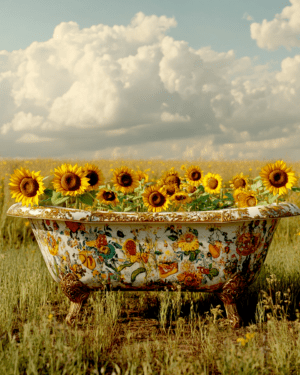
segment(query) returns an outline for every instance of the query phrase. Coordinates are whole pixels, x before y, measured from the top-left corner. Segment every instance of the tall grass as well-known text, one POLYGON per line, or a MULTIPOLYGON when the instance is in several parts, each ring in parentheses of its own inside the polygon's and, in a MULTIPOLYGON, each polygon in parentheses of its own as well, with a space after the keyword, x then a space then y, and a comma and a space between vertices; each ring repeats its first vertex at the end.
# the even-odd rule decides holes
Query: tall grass
MULTIPOLYGON (((238 309, 246 325, 239 329, 232 329, 226 320, 223 304, 214 294, 176 291, 144 292, 111 292, 105 291, 92 293, 82 310, 74 330, 63 323, 69 307, 69 302, 50 275, 26 219, 6 217, 7 208, 14 203, 9 194, 8 188, 9 176, 15 168, 23 166, 25 162, 7 161, 0 164, 0 284, 0 374, 182 374, 300 374, 300 315, 299 311, 300 287, 300 221, 299 217, 283 218, 277 228, 264 265, 257 279, 239 301, 238 309), (253 337, 246 334, 255 333, 253 337)), ((253 162, 245 165, 227 162, 209 162, 211 167, 202 166, 205 172, 219 173, 227 181, 236 173, 252 168, 253 176, 258 174, 257 166, 263 167, 267 162, 253 162)), ((38 160, 26 164, 30 170, 41 170, 42 175, 47 176, 49 171, 61 163, 38 160)), ((179 171, 183 162, 174 163, 152 162, 151 167, 155 178, 159 177, 162 171, 173 166, 179 171)), ((117 166, 115 161, 95 161, 109 179, 109 169, 117 166)), ((300 206, 297 193, 290 193, 287 200, 300 206)), ((141 169, 148 169, 148 161, 139 162, 141 169)), ((293 169, 298 172, 300 163, 293 163, 293 169)), ((130 166, 129 161, 123 164, 130 166)))

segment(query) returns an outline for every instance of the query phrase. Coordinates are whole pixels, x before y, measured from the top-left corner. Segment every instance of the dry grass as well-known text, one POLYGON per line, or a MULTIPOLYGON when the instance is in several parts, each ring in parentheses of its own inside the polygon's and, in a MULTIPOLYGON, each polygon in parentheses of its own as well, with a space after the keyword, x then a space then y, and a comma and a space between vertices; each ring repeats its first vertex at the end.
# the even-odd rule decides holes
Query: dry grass
MULTIPOLYGON (((206 293, 176 292, 94 292, 82 310, 78 325, 73 330, 64 324, 64 320, 70 303, 49 274, 30 227, 25 225, 26 220, 6 217, 7 208, 14 203, 8 192, 9 175, 25 162, 6 161, 6 165, 0 162, 0 179, 4 177, 2 190, 4 194, 0 199, 0 350, 0 374, 166 374, 300 374, 300 316, 299 312, 300 292, 300 256, 299 217, 282 219, 277 229, 264 266, 258 278, 239 302, 238 309, 245 323, 241 329, 233 330, 224 318, 224 307, 215 295, 206 293), (255 333, 254 337, 246 341, 246 333, 255 333)), ((210 162, 211 166, 201 164, 205 172, 219 173, 225 181, 242 171, 246 174, 251 167, 254 171, 270 161, 239 164, 210 162)), ((41 172, 44 176, 61 163, 40 160, 27 163, 29 169, 41 172)), ((173 166, 179 171, 183 162, 165 163, 152 161, 153 176, 158 177, 162 171, 173 166)), ((120 165, 120 161, 97 161, 105 176, 110 176, 110 169, 120 165)), ((139 165, 141 169, 149 168, 148 161, 131 163, 125 161, 124 165, 135 167, 139 165)), ((288 195, 288 200, 300 205, 297 193, 288 195)), ((300 163, 291 163, 298 174, 300 163)))

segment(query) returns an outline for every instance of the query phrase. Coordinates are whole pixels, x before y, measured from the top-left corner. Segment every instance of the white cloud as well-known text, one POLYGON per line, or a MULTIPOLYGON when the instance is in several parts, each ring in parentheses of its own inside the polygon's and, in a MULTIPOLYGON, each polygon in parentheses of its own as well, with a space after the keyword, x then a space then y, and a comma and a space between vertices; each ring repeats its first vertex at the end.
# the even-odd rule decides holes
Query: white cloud
POLYGON ((276 14, 274 19, 268 22, 265 18, 261 24, 257 23, 252 23, 250 27, 251 33, 251 38, 257 41, 257 45, 261 48, 264 48, 273 51, 277 49, 281 46, 285 47, 290 52, 292 47, 300 47, 300 0, 290 0, 291 6, 286 6, 280 14, 276 14))
POLYGON ((14 142, 19 143, 34 143, 47 142, 51 142, 55 140, 56 139, 50 138, 37 136, 37 135, 29 133, 25 133, 19 138, 14 142))
MULTIPOLYGON (((299 151, 300 121, 300 55, 283 59, 280 71, 270 73, 268 64, 255 66, 249 57, 236 58, 233 50, 219 53, 206 46, 195 51, 184 41, 177 41, 165 34, 168 29, 177 25, 174 18, 147 16, 139 11, 128 26, 118 25, 111 27, 101 24, 82 29, 74 22, 64 22, 56 26, 52 38, 45 42, 34 42, 27 49, 10 52, 0 51, 1 64, 0 69, 0 141, 1 153, 14 156, 16 152, 25 155, 35 152, 28 143, 34 143, 40 154, 53 157, 74 157, 93 158, 97 157, 168 158, 219 158, 223 155, 232 158, 256 156, 261 157, 284 157, 287 150, 295 156, 299 151)), ((297 47, 297 36, 300 32, 299 15, 300 0, 293 0, 291 6, 285 8, 273 21, 250 24, 251 36, 261 48, 276 49, 279 45, 297 47), (290 37, 286 38, 288 28, 290 37)), ((246 13, 243 18, 251 20, 246 13)))

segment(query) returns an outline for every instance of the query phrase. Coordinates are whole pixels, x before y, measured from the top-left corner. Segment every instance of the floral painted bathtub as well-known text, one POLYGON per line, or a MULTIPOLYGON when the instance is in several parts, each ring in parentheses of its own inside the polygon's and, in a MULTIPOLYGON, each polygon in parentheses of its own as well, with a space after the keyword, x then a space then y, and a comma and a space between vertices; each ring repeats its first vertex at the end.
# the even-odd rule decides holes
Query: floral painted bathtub
POLYGON ((239 327, 242 322, 236 308, 236 300, 254 280, 264 261, 280 218, 300 215, 300 210, 296 205, 289 203, 272 204, 263 206, 196 212, 127 213, 119 212, 88 211, 59 207, 27 207, 17 203, 9 208, 7 215, 28 218, 50 273, 54 280, 60 283, 63 291, 71 301, 71 307, 66 320, 68 324, 73 324, 84 300, 88 298, 90 291, 107 287, 111 290, 163 290, 167 288, 176 291, 179 285, 182 290, 216 292, 224 304, 227 315, 234 327, 239 327))

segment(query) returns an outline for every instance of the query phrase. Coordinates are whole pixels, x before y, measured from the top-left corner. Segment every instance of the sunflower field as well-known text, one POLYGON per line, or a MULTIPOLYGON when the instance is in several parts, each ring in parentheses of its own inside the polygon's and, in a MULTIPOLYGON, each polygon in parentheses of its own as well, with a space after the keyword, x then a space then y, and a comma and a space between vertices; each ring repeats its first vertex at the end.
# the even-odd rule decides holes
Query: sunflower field
POLYGON ((93 210, 130 211, 151 211, 210 210, 231 207, 244 207, 283 201, 291 202, 300 207, 300 162, 284 162, 280 160, 246 161, 110 160, 67 160, 43 159, 21 160, 1 159, 0 167, 0 374, 241 374, 296 374, 300 372, 300 217, 282 218, 277 228, 264 265, 257 279, 238 302, 238 310, 245 323, 242 328, 234 329, 226 322, 224 306, 214 294, 190 292, 110 292, 106 291, 92 293, 82 310, 78 323, 72 330, 64 321, 70 303, 50 276, 27 219, 5 216, 9 207, 17 202, 27 205, 57 205, 93 210))

